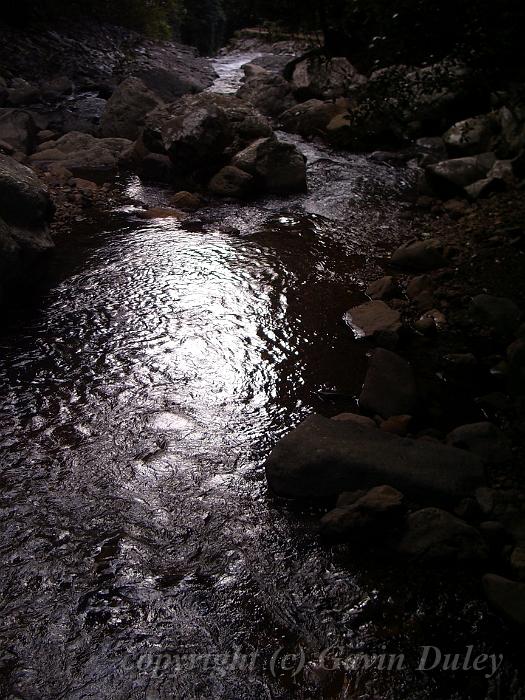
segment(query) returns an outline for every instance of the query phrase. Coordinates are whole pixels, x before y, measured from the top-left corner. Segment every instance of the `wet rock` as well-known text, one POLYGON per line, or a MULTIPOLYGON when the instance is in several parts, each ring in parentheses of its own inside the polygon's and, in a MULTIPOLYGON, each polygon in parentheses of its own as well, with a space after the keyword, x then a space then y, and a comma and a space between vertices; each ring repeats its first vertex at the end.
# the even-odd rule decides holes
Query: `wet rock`
POLYGON ((399 290, 395 280, 392 276, 385 276, 370 283, 365 293, 373 300, 387 300, 393 298, 398 294, 399 290))
POLYGON ((373 429, 377 429, 377 426, 374 420, 365 416, 353 413, 345 412, 332 417, 332 420, 339 421, 348 421, 353 422, 361 426, 373 429))
POLYGON ((366 495, 367 491, 363 489, 357 489, 359 490, 342 492, 338 497, 336 503, 336 508, 341 508, 352 505, 362 497, 366 495))
POLYGON ((401 436, 407 435, 413 417, 409 415, 401 415, 399 416, 392 416, 380 423, 380 429, 386 432, 401 436))
POLYGON ((144 123, 145 116, 151 111, 162 104, 161 100, 138 78, 126 78, 116 89, 108 101, 101 119, 100 128, 100 134, 104 137, 120 137, 132 140, 137 138, 144 123))
POLYGON ((171 199, 171 203, 176 207, 182 210, 189 211, 195 211, 199 209, 202 205, 202 200, 200 196, 196 194, 185 191, 180 191, 175 194, 171 199))
POLYGON ((153 207, 138 213, 139 218, 147 220, 160 219, 171 219, 171 218, 179 220, 183 219, 185 216, 183 213, 175 209, 169 208, 157 207, 153 207))
POLYGON ((465 188, 465 192, 470 199, 474 201, 486 198, 496 193, 505 191, 507 189, 507 185, 505 181, 499 178, 492 177, 489 177, 479 180, 465 188))
POLYGON ((269 137, 272 133, 269 122, 250 105, 234 96, 209 93, 187 96, 164 108, 154 110, 147 116, 143 137, 146 148, 152 152, 167 153, 172 160, 176 172, 181 181, 193 179, 206 185, 212 176, 229 163, 232 156, 261 137, 269 137))
POLYGON ((451 199, 443 204, 443 209, 451 218, 456 220, 461 218, 470 212, 471 206, 467 201, 459 199, 451 199))
POLYGON ((423 272, 433 270, 445 266, 447 262, 444 256, 444 248, 442 242, 437 239, 426 239, 428 240, 410 241, 400 246, 393 254, 391 260, 392 264, 403 269, 423 272))
POLYGON ((84 172, 116 170, 122 153, 131 146, 131 140, 116 138, 108 138, 98 139, 88 133, 71 132, 54 141, 45 143, 40 145, 38 151, 31 157, 31 161, 37 165, 44 166, 54 163, 59 163, 76 175, 84 172))
POLYGON ((232 165, 253 176, 255 187, 265 192, 280 194, 306 191, 306 162, 305 158, 294 145, 281 142, 272 137, 257 140, 242 151, 236 154, 232 160, 232 165))
POLYGON ((414 512, 408 516, 407 523, 407 530, 395 549, 400 554, 423 561, 440 561, 463 562, 482 561, 487 558, 488 552, 485 542, 477 530, 455 516, 439 508, 431 507, 414 512))
POLYGON ((414 373, 409 363, 396 354, 378 347, 374 352, 370 360, 364 383, 359 399, 360 408, 366 412, 380 415, 383 419, 401 415, 413 415, 417 405, 417 391, 414 373))
POLYGON ((486 294, 481 294, 474 297, 471 302, 470 311, 473 318, 483 326, 489 328, 495 332, 508 335, 514 332, 519 325, 521 317, 521 312, 519 308, 512 300, 505 297, 498 297, 486 294))
POLYGON ((436 333, 438 329, 436 324, 433 318, 428 316, 424 316, 416 321, 414 324, 414 329, 419 333, 423 335, 430 336, 436 333))
POLYGON ((321 520, 321 534, 326 538, 336 540, 361 539, 364 535, 368 546, 370 539, 388 539, 393 529, 401 524, 405 510, 403 494, 390 486, 383 485, 372 489, 359 498, 352 504, 344 506, 340 505, 325 515, 321 520))
POLYGON ((295 62, 292 77, 292 84, 295 95, 302 101, 312 98, 331 99, 344 96, 360 85, 366 83, 366 78, 355 69, 346 58, 340 57, 329 58, 322 56, 310 56, 295 62))
POLYGON ((263 114, 271 117, 275 117, 296 104, 290 84, 280 75, 249 64, 244 67, 245 77, 243 83, 237 92, 237 96, 251 104, 263 114))
POLYGON ((171 159, 165 155, 154 153, 148 153, 142 160, 140 164, 140 175, 144 180, 156 182, 170 183, 176 177, 171 159))
POLYGON ((514 394, 525 394, 525 341, 520 338, 511 344, 507 349, 508 377, 509 390, 514 394))
POLYGON ((496 159, 494 153, 489 153, 476 156, 472 156, 454 159, 427 166, 425 170, 427 179, 432 187, 441 195, 446 197, 463 196, 466 187, 486 178, 496 159))
POLYGON ((335 116, 346 111, 344 107, 333 102, 326 102, 316 99, 311 99, 288 109, 280 115, 279 120, 284 130, 294 133, 297 133, 305 137, 310 137, 326 133, 327 126, 335 116))
POLYGON ((56 77, 45 81, 41 84, 40 89, 42 99, 47 102, 56 102, 65 96, 73 93, 74 89, 74 85, 71 79, 66 76, 58 76, 56 77))
POLYGON ((431 277, 427 275, 420 275, 411 279, 408 284, 406 289, 406 293, 409 299, 413 300, 420 296, 424 292, 433 292, 433 283, 431 277))
POLYGON ((46 187, 30 169, 18 163, 10 157, 0 155, 0 215, 6 223, 18 226, 44 226, 52 219, 53 207, 46 187))
POLYGON ((265 465, 269 487, 279 495, 296 498, 315 499, 335 498, 341 492, 373 487, 386 483, 421 503, 444 503, 456 502, 483 482, 483 468, 477 457, 467 452, 439 444, 399 437, 379 430, 371 430, 349 421, 335 421, 313 414, 277 443, 265 465))
POLYGON ((365 338, 373 337, 377 334, 382 333, 396 334, 401 327, 400 315, 398 311, 390 307, 382 301, 374 300, 352 308, 345 314, 344 319, 347 324, 352 328, 356 337, 365 338))
POLYGON ((509 444, 504 435, 496 426, 489 422, 485 421, 461 426, 450 432, 447 436, 447 444, 462 449, 468 450, 478 455, 482 460, 488 464, 502 464, 512 460, 512 455, 509 444))
POLYGON ((29 85, 18 88, 7 89, 7 102, 8 106, 15 107, 29 106, 38 104, 41 100, 42 96, 38 87, 32 85, 29 85))
POLYGON ((482 581, 485 594, 490 604, 504 617, 512 623, 521 626, 525 626, 525 583, 521 583, 515 582, 495 574, 486 574, 482 581))
POLYGON ((212 178, 208 186, 209 190, 214 194, 221 197, 230 197, 241 198, 247 195, 253 187, 254 180, 253 176, 237 167, 231 166, 225 166, 212 178))
POLYGON ((32 153, 37 144, 36 136, 38 129, 32 116, 27 112, 22 110, 8 109, 0 109, 0 139, 11 145, 15 151, 19 151, 27 154, 32 153))
POLYGON ((443 136, 443 140, 451 156, 455 157, 470 156, 477 155, 491 150, 496 132, 496 125, 494 116, 488 115, 483 115, 458 122, 451 127, 443 136))
POLYGON ((66 109, 57 113, 57 118, 49 123, 50 127, 62 133, 73 131, 87 133, 93 135, 97 135, 102 117, 106 109, 107 100, 103 98, 91 96, 84 96, 68 102, 66 109))
POLYGON ((492 167, 487 176, 488 179, 492 179, 499 180, 506 185, 511 186, 515 181, 514 168, 512 160, 497 160, 492 167))

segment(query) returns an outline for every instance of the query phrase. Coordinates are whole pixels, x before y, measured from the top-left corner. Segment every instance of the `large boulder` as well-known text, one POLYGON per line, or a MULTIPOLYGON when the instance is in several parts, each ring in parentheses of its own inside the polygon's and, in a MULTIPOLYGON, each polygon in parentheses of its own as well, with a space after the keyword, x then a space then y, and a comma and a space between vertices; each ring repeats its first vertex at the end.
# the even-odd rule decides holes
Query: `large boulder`
POLYGON ((0 140, 5 142, 11 145, 15 151, 21 152, 27 154, 31 153, 37 145, 37 135, 38 129, 32 116, 29 112, 23 110, 13 109, 0 109, 0 140))
POLYGON ((391 308, 384 302, 380 300, 373 300, 352 308, 345 315, 345 321, 352 329, 357 338, 366 338, 373 337, 379 334, 395 334, 401 329, 401 322, 400 313, 396 310, 391 308))
POLYGON ((75 174, 98 171, 113 171, 117 169, 120 158, 132 144, 131 140, 119 138, 105 138, 99 139, 89 134, 78 132, 71 132, 56 140, 44 143, 40 145, 37 152, 31 156, 31 160, 36 166, 46 167, 53 163, 58 163, 75 174))
POLYGON ((472 316, 478 323, 496 333, 503 335, 509 335, 515 331, 519 325, 521 318, 521 311, 514 301, 505 297, 497 297, 493 295, 485 294, 481 294, 473 297, 470 307, 470 312, 472 316))
POLYGON ((512 623, 521 627, 525 627, 525 583, 519 583, 495 574, 486 574, 483 578, 483 586, 486 597, 495 610, 512 623))
POLYGON ((443 136, 443 140, 451 157, 472 156, 491 151, 494 144, 497 131, 497 123, 494 115, 483 115, 458 122, 448 129, 443 136))
POLYGON ((40 255, 53 247, 53 242, 46 228, 53 215, 53 206, 46 188, 30 169, 20 164, 8 156, 0 155, 0 301, 2 301, 6 291, 12 284, 22 282, 24 275, 28 273, 34 262, 40 255))
POLYGON ((478 455, 482 461, 488 464, 503 464, 509 462, 512 458, 512 454, 507 440, 503 432, 493 424, 487 421, 463 425, 456 428, 447 435, 447 444, 451 445, 458 448, 468 450, 478 455))
POLYGON ((165 152, 171 157, 176 172, 181 179, 194 179, 204 184, 225 165, 229 163, 231 157, 257 139, 270 136, 272 132, 269 122, 250 105, 235 96, 206 93, 186 96, 164 108, 154 110, 147 116, 143 136, 144 145, 152 152, 165 152))
POLYGON ((394 266, 407 270, 418 272, 430 271, 445 266, 447 262, 444 256, 444 247, 442 242, 438 239, 427 239, 423 240, 413 240, 406 243, 397 248, 392 255, 391 262, 394 266))
POLYGON ((259 67, 249 64, 244 67, 245 77, 241 86, 237 92, 237 96, 251 104, 263 114, 271 117, 275 117, 294 105, 295 101, 290 84, 280 75, 271 72, 259 67))
POLYGON ((345 106, 332 102, 325 102, 315 98, 291 107, 282 113, 279 118, 282 128, 286 131, 299 134, 306 137, 326 134, 328 125, 334 117, 346 111, 345 106))
POLYGON ((272 137, 257 140, 246 148, 235 155, 231 164, 254 177, 256 187, 266 192, 281 194, 293 192, 302 192, 306 190, 306 159, 293 144, 284 143, 272 137))
POLYGON ((321 532, 323 536, 334 540, 348 539, 357 540, 368 545, 371 539, 388 539, 393 528, 399 525, 404 514, 404 496, 397 490, 385 484, 372 489, 352 502, 346 505, 342 503, 343 499, 339 499, 336 508, 328 512, 321 520, 321 532))
POLYGON ((370 360, 363 387, 359 399, 360 408, 364 411, 373 415, 377 414, 386 419, 392 416, 412 415, 417 407, 417 390, 414 372, 409 363, 398 355, 386 349, 378 348, 374 352, 370 360))
POLYGON ((435 507, 430 507, 411 513, 407 520, 407 530, 395 549, 401 554, 424 561, 443 560, 460 562, 481 561, 487 558, 488 552, 486 545, 479 531, 450 513, 435 507))
POLYGON ((426 177, 430 185, 435 189, 437 193, 445 197, 464 196, 466 187, 485 178, 497 160, 493 153, 485 153, 477 156, 470 156, 443 161, 435 164, 428 165, 425 170, 426 177))
POLYGON ((132 140, 137 138, 144 123, 145 116, 151 111, 162 104, 161 100, 138 78, 126 78, 116 89, 108 101, 101 119, 100 134, 104 137, 120 137, 132 140))
POLYGON ((212 178, 208 186, 210 191, 217 196, 226 197, 242 198, 248 194, 252 187, 254 179, 252 175, 234 166, 225 166, 212 178))
POLYGON ((351 421, 336 421, 317 415, 312 415, 277 443, 265 464, 266 474, 270 488, 280 496, 308 499, 332 499, 344 491, 367 489, 387 483, 409 497, 423 503, 451 504, 469 493, 483 482, 483 469, 479 458, 467 452, 432 442, 399 437, 389 433, 360 426, 351 421))
POLYGON ((358 86, 366 83, 366 78, 344 57, 331 57, 311 55, 299 61, 294 61, 292 77, 292 84, 294 92, 301 101, 312 98, 331 99, 347 95, 358 86))

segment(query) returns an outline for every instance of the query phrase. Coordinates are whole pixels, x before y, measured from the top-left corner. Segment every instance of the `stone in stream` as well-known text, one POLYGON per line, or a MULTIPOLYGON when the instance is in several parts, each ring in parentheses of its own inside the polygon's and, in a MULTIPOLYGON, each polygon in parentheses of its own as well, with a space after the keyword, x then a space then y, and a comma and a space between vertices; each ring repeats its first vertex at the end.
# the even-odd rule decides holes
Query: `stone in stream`
POLYGON ((171 204, 180 209, 187 211, 197 211, 202 206, 203 202, 202 198, 197 194, 186 191, 180 191, 171 197, 171 204))
POLYGON ((328 125, 335 116, 346 111, 345 107, 333 102, 326 102, 316 99, 312 99, 289 108, 280 115, 279 121, 283 129, 290 132, 299 134, 305 137, 309 137, 325 133, 328 125))
POLYGON ((243 83, 237 92, 237 96, 251 104, 263 114, 272 117, 276 117, 284 111, 296 104, 290 84, 280 75, 251 64, 247 64, 243 68, 245 75, 243 83))
POLYGON ((213 194, 223 197, 228 197, 241 198, 247 195, 253 188, 254 179, 252 175, 234 166, 225 166, 210 180, 208 188, 213 194))
POLYGON ((378 430, 372 430, 349 421, 338 422, 313 414, 278 442, 265 464, 266 475, 270 488, 278 495, 295 498, 315 500, 336 498, 341 492, 370 488, 387 483, 418 502, 436 504, 451 504, 470 493, 484 482, 482 462, 475 455, 433 442, 403 438, 378 430))
POLYGON ((403 494, 389 486, 383 485, 373 488, 349 504, 343 506, 339 500, 337 507, 326 514, 321 520, 321 533, 324 537, 337 540, 344 539, 356 539, 366 538, 367 545, 370 538, 378 537, 383 538, 388 537, 392 529, 399 525, 402 521, 405 511, 403 494))
POLYGON ((374 420, 368 417, 353 413, 345 412, 332 417, 332 420, 339 421, 350 421, 362 426, 363 427, 367 427, 373 429, 377 429, 377 425, 374 420))
POLYGON ((385 276, 370 283, 366 290, 366 294, 373 300, 387 300, 393 298, 398 294, 399 290, 395 280, 392 276, 385 276))
POLYGON ((425 172, 429 184, 442 196, 449 198, 458 195, 464 196, 466 187, 486 178, 488 173, 496 161, 495 153, 485 153, 477 156, 470 156, 443 161, 426 167, 425 172))
POLYGON ((380 333, 395 334, 401 329, 400 312, 391 308, 385 303, 379 300, 374 300, 352 308, 345 314, 344 319, 347 324, 352 328, 356 336, 360 338, 368 338, 380 333))
POLYGON ((511 299, 504 297, 498 297, 486 294, 481 294, 473 297, 470 307, 470 312, 473 318, 482 325, 495 332, 506 335, 510 334, 516 330, 519 325, 521 317, 521 312, 519 308, 511 299))
POLYGON ((482 561, 488 557, 488 549, 480 533, 474 528, 450 513, 435 507, 429 507, 410 514, 407 520, 407 530, 395 548, 399 554, 423 561, 441 560, 462 562, 471 561, 482 561))
POLYGON ((21 152, 27 154, 32 153, 37 144, 37 135, 38 129, 32 116, 29 112, 17 109, 0 109, 0 139, 5 142, 11 145, 15 151, 21 152))
POLYGON ((100 134, 104 137, 119 137, 134 140, 138 137, 146 116, 153 109, 162 105, 162 101, 139 79, 130 77, 119 84, 105 106, 100 125, 100 134))
POLYGON ((490 604, 504 617, 512 623, 522 627, 525 626, 525 583, 519 583, 495 574, 486 574, 482 581, 485 594, 490 604))
POLYGON ((336 57, 330 58, 311 55, 300 59, 291 61, 290 68, 285 68, 285 75, 292 70, 292 85, 294 93, 301 101, 312 98, 331 99, 348 95, 351 90, 362 84, 366 83, 366 77, 359 73, 355 67, 344 57, 336 57))
POLYGON ((37 152, 31 156, 30 160, 37 166, 46 167, 53 163, 58 163, 69 170, 75 175, 81 175, 86 172, 95 172, 113 171, 117 169, 120 158, 133 143, 128 139, 118 138, 103 138, 99 139, 87 133, 72 131, 54 141, 44 143, 39 146, 37 152))
POLYGON ((280 194, 285 193, 306 191, 306 159, 294 145, 281 142, 274 137, 270 137, 257 140, 242 151, 236 154, 232 160, 232 165, 253 176, 255 186, 265 192, 280 194))
POLYGON ((483 115, 458 122, 448 129, 443 136, 443 140, 451 156, 456 157, 477 155, 490 150, 496 135, 496 120, 493 116, 487 115, 483 115))
POLYGON ((364 383, 359 399, 360 408, 364 411, 373 415, 377 414, 386 419, 392 416, 413 415, 417 406, 417 389, 414 373, 409 363, 398 355, 386 349, 378 348, 374 352, 370 360, 364 383))
POLYGON ((426 240, 413 240, 401 245, 392 255, 391 262, 394 266, 411 271, 422 272, 435 270, 448 264, 444 256, 444 247, 442 242, 438 239, 428 239, 426 240))
POLYGON ((468 450, 478 455, 482 460, 488 464, 503 464, 509 462, 512 458, 512 454, 507 440, 504 434, 493 424, 487 421, 464 425, 457 428, 450 432, 447 436, 447 444, 462 449, 468 450))

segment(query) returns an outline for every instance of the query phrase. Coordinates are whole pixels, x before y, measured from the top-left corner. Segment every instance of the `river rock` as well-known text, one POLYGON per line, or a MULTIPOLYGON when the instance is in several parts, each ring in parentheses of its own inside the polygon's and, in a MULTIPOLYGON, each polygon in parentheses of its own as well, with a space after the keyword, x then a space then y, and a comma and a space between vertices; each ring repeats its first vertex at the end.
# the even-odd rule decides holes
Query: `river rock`
POLYGON ((391 299, 397 295, 399 291, 397 284, 392 276, 385 276, 370 283, 366 290, 366 294, 373 300, 391 299))
POLYGON ((437 193, 445 197, 451 197, 464 195, 466 187, 486 178, 488 173, 496 161, 494 153, 486 153, 481 155, 458 158, 426 166, 425 173, 429 184, 435 189, 437 193))
POLYGON ((326 514, 321 520, 321 534, 326 538, 338 540, 356 539, 360 540, 364 537, 367 546, 371 538, 388 538, 391 534, 392 528, 399 526, 402 521, 405 511, 403 494, 390 486, 382 485, 370 490, 352 503, 344 506, 340 505, 326 514))
POLYGON ((280 115, 279 121, 283 129, 286 131, 299 134, 305 137, 310 137, 325 134, 328 125, 335 116, 346 111, 345 107, 333 102, 326 102, 316 99, 311 99, 307 101, 289 108, 280 115))
POLYGON ((491 150, 493 144, 497 126, 494 116, 488 115, 484 115, 460 121, 455 124, 442 136, 450 155, 454 157, 471 156, 480 154, 491 150))
POLYGON ((391 308, 385 303, 379 300, 374 300, 352 308, 346 313, 344 318, 346 323, 352 328, 356 337, 363 338, 373 337, 377 334, 396 334, 401 327, 400 313, 396 310, 391 308))
POLYGON ((444 247, 441 241, 437 239, 428 239, 407 242, 399 247, 393 254, 391 260, 392 264, 403 269, 421 272, 430 271, 445 266, 447 262, 444 256, 444 247))
POLYGON ((507 184, 502 178, 488 177, 477 181, 474 183, 465 187, 465 192, 470 200, 474 201, 487 198, 496 193, 505 191, 507 188, 507 184))
POLYGON ((53 129, 61 133, 70 132, 72 131, 86 133, 96 136, 98 133, 102 117, 106 109, 107 104, 107 100, 103 98, 95 96, 80 96, 78 98, 68 101, 64 108, 55 113, 55 118, 50 120, 48 126, 53 129))
POLYGON ((132 140, 137 138, 144 123, 145 116, 151 111, 162 104, 161 100, 150 90, 146 86, 140 79, 131 77, 121 82, 108 101, 101 119, 100 134, 104 137, 120 137, 132 140))
POLYGON ((272 451, 265 465, 266 474, 270 488, 278 495, 306 499, 330 499, 345 491, 370 488, 386 483, 421 503, 453 503, 469 493, 483 482, 483 468, 478 458, 470 453, 440 444, 400 437, 358 425, 351 421, 334 421, 318 415, 312 415, 278 442, 272 451))
POLYGON ((189 211, 197 211, 202 206, 203 202, 202 198, 198 195, 187 191, 179 191, 171 199, 171 203, 176 207, 182 210, 189 211))
POLYGON ((223 167, 228 164, 232 156, 259 138, 271 136, 272 132, 269 122, 250 105, 235 96, 209 93, 204 93, 197 95, 189 95, 163 108, 154 110, 147 116, 143 136, 144 144, 151 152, 166 153, 170 156, 177 174, 182 182, 195 180, 204 184, 223 167))
POLYGON ((358 86, 366 83, 366 78, 344 57, 309 56, 294 62, 292 78, 292 84, 295 95, 302 101, 312 98, 329 99, 345 96, 358 86))
POLYGON ((508 380, 509 390, 514 394, 525 394, 525 340, 519 338, 510 345, 507 349, 508 375, 508 380))
POLYGON ((505 335, 509 335, 515 331, 519 325, 521 317, 521 312, 519 308, 511 299, 504 297, 498 297, 487 294, 481 294, 473 297, 470 307, 470 312, 473 318, 483 326, 488 328, 497 333, 505 335))
POLYGON ((0 155, 0 298, 13 285, 24 282, 24 274, 30 274, 34 262, 44 253, 51 249, 54 245, 47 228, 53 214, 54 209, 46 188, 30 169, 20 164, 8 156, 0 155))
POLYGON ((510 447, 503 433, 492 423, 486 421, 461 426, 450 432, 447 436, 447 444, 462 449, 468 450, 478 455, 482 461, 488 464, 503 464, 509 462, 512 458, 510 447))
POLYGON ((209 190, 214 194, 221 197, 228 197, 241 198, 247 195, 253 187, 254 177, 250 174, 234 166, 225 166, 212 178, 208 186, 209 190))
POLYGON ((37 152, 31 156, 31 161, 37 165, 44 166, 54 163, 59 163, 76 175, 84 172, 101 171, 111 171, 117 168, 120 157, 132 144, 130 140, 117 138, 108 138, 98 139, 88 133, 71 132, 54 141, 45 143, 40 145, 37 152))
POLYGON ((21 152, 27 154, 32 153, 37 144, 37 135, 38 129, 31 114, 23 110, 9 109, 0 109, 0 139, 11 145, 15 151, 21 152))
POLYGON ((232 165, 253 176, 256 187, 266 192, 281 194, 293 192, 301 192, 306 191, 306 159, 294 145, 278 141, 275 137, 258 139, 242 151, 236 154, 232 160, 232 165))
POLYGON ((281 75, 270 72, 260 67, 249 64, 244 67, 245 77, 243 83, 236 94, 240 98, 251 104, 264 115, 271 117, 276 117, 284 111, 295 105, 295 101, 290 84, 281 75))
POLYGON ((474 528, 450 513, 435 507, 429 507, 410 514, 407 520, 407 530, 395 549, 400 554, 424 561, 442 560, 460 562, 482 561, 488 557, 488 551, 485 543, 479 532, 474 528))
POLYGON ((175 180, 175 172, 171 159, 166 155, 155 153, 149 153, 141 160, 139 168, 140 174, 143 179, 151 182, 170 183, 175 180))
POLYGON ((368 417, 353 413, 349 412, 345 412, 332 417, 332 420, 339 421, 350 421, 355 423, 361 426, 373 429, 377 429, 377 425, 374 420, 368 417))
POLYGON ((405 415, 413 415, 417 406, 417 389, 414 373, 409 363, 398 355, 386 349, 378 348, 374 352, 370 360, 363 387, 359 399, 360 408, 364 411, 373 415, 379 415, 385 419, 392 416, 405 415))
POLYGON ((512 623, 522 627, 525 626, 525 583, 519 583, 495 574, 486 574, 482 581, 485 594, 490 604, 504 617, 512 623))

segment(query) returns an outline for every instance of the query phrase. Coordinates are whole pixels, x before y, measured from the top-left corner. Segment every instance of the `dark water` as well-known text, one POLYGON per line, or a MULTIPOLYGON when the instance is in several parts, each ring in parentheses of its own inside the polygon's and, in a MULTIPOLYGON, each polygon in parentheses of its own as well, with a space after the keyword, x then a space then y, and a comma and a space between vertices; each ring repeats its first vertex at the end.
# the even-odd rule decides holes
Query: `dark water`
MULTIPOLYGON (((364 562, 343 547, 324 548, 315 536, 318 514, 275 500, 268 494, 261 465, 275 441, 313 409, 330 415, 352 407, 364 374, 365 352, 341 321, 345 309, 363 299, 363 284, 380 271, 381 255, 406 233, 402 201, 410 185, 409 173, 368 162, 366 158, 334 154, 312 145, 301 144, 309 159, 309 195, 240 205, 218 203, 184 220, 140 221, 133 206, 116 212, 108 221, 96 217, 60 241, 38 298, 1 338, 0 607, 0 696, 12 698, 232 698, 518 698, 514 638, 478 599, 477 578, 456 571, 440 576, 402 569, 371 557, 364 562), (444 653, 463 652, 469 644, 478 652, 505 654, 500 675, 486 681, 482 672, 419 672, 420 645, 439 645, 444 653), (403 669, 361 668, 367 654, 406 654, 403 669), (321 660, 323 650, 334 645, 337 658, 349 658, 347 672, 321 660), (330 402, 322 392, 334 390, 341 394, 330 402)), ((163 203, 168 193, 130 179, 124 186, 137 201, 163 203)))

